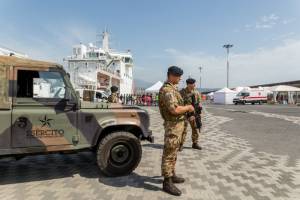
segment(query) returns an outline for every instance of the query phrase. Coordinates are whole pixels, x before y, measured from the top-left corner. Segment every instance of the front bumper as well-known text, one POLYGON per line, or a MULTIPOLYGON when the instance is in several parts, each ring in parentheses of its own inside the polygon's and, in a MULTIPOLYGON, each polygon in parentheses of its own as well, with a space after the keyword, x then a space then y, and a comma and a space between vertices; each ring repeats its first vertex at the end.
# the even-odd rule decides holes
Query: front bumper
POLYGON ((152 132, 150 129, 147 133, 147 137, 145 137, 142 139, 149 141, 150 143, 154 143, 154 136, 152 136, 152 132))

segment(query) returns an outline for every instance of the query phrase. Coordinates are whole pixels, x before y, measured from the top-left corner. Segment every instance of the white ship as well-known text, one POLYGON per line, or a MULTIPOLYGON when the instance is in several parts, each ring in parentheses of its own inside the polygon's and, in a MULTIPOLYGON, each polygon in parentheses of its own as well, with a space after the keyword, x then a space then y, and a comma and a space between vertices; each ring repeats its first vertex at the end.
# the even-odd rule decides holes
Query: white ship
POLYGON ((67 65, 66 70, 69 72, 71 81, 76 89, 83 89, 109 91, 109 88, 114 85, 119 87, 119 94, 132 94, 133 90, 133 62, 132 55, 130 51, 124 52, 117 52, 109 48, 109 35, 107 31, 104 31, 102 37, 102 47, 97 47, 91 43, 87 45, 81 44, 73 46, 73 54, 64 60, 67 61, 67 65))

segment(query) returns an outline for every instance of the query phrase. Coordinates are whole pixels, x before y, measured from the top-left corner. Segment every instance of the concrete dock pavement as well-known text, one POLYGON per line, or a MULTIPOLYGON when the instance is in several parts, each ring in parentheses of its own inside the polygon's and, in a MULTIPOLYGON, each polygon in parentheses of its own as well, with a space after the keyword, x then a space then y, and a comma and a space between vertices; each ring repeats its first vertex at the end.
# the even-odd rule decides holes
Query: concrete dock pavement
MULTIPOLYGON (((183 152, 178 153, 177 174, 186 178, 186 182, 177 186, 184 192, 180 199, 226 200, 254 200, 258 199, 273 200, 300 200, 300 151, 299 147, 300 135, 300 113, 289 107, 269 107, 265 105, 259 106, 224 106, 206 105, 203 122, 204 125, 200 139, 204 150, 198 151, 191 148, 190 131, 183 152)), ((30 156, 16 162, 0 161, 0 199, 126 199, 130 200, 137 199, 179 199, 162 192, 162 179, 160 170, 164 131, 158 108, 147 108, 151 116, 151 128, 155 137, 155 144, 143 142, 143 156, 139 167, 129 176, 113 178, 106 177, 99 173, 92 153, 86 152, 74 155, 54 155, 30 156)))

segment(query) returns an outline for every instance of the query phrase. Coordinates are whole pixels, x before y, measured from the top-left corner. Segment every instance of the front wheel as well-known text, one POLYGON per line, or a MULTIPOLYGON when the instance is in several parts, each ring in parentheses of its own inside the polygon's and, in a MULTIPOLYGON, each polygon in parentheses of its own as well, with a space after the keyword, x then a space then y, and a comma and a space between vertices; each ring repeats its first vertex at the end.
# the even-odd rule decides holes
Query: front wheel
POLYGON ((97 152, 97 163, 100 169, 105 175, 110 176, 122 176, 130 174, 137 167, 140 162, 142 154, 142 150, 140 142, 138 138, 131 133, 127 132, 115 132, 110 134, 103 138, 98 147, 97 152))

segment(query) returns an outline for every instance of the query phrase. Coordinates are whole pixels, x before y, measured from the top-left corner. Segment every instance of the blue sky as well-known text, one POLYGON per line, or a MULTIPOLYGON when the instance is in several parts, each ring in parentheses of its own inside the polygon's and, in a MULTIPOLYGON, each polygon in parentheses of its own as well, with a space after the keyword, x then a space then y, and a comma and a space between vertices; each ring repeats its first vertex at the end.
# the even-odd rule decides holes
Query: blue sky
POLYGON ((146 81, 153 82, 165 79, 165 72, 169 65, 179 65, 184 69, 185 73, 184 79, 188 76, 199 77, 198 66, 203 66, 203 87, 223 87, 226 82, 225 51, 221 46, 229 42, 234 44, 231 56, 230 86, 234 86, 292 80, 299 80, 300 68, 300 0, 254 0, 250 1, 234 0, 223 1, 211 0, 174 0, 148 1, 142 0, 104 1, 54 0, 48 1, 28 0, 24 1, 8 0, 0 0, 0 45, 24 52, 33 58, 51 60, 62 63, 62 59, 71 54, 71 46, 80 42, 87 43, 96 41, 96 34, 107 27, 112 34, 112 47, 119 50, 132 49, 135 61, 135 77, 146 81))

